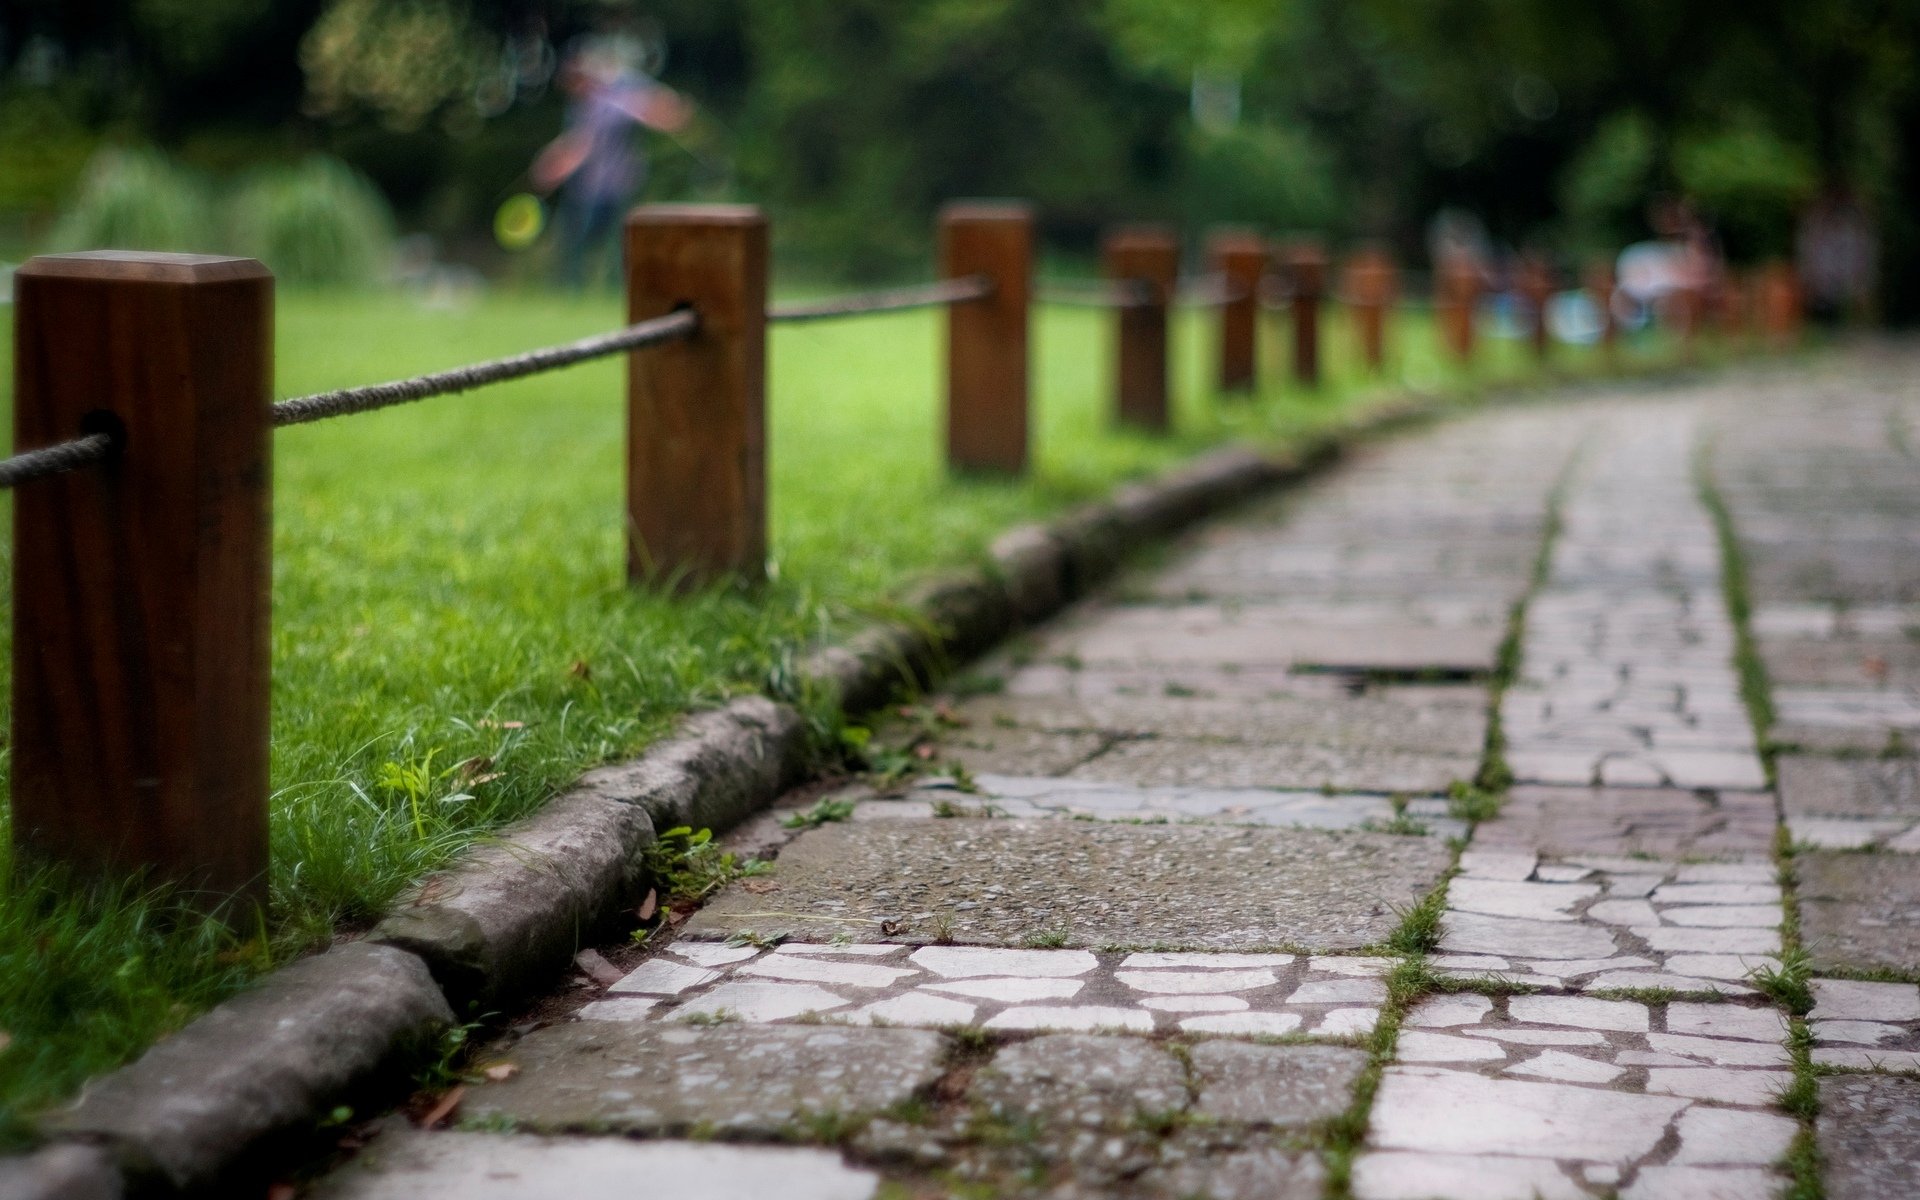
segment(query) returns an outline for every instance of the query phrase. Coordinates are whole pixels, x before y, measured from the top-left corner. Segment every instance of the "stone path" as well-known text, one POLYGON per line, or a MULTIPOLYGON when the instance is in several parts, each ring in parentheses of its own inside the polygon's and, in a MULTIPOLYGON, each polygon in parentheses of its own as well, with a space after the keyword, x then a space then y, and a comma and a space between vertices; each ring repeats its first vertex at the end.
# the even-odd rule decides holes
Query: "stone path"
POLYGON ((918 774, 808 795, 731 835, 737 849, 775 857, 644 947, 602 947, 618 970, 589 972, 486 1050, 451 1130, 417 1131, 396 1118, 312 1194, 335 1198, 629 1195, 634 1179, 681 1197, 976 1197, 1761 1200, 1810 1175, 1816 1140, 1832 1200, 1920 1193, 1920 815, 1911 747, 1920 743, 1920 474, 1911 455, 1920 404, 1912 354, 1880 353, 1718 385, 1490 411, 1368 449, 1322 483, 1203 530, 1168 559, 969 670, 953 693, 906 708, 875 740, 918 774), (1754 661, 1773 679, 1777 725, 1757 739, 1743 695, 1743 636, 1725 597, 1720 529, 1696 477, 1703 452, 1750 571, 1754 661), (1509 685, 1497 696, 1515 607, 1525 601, 1509 685), (807 811, 838 818, 797 832, 779 820, 807 811), (1783 808, 1792 854, 1776 860, 1783 808))

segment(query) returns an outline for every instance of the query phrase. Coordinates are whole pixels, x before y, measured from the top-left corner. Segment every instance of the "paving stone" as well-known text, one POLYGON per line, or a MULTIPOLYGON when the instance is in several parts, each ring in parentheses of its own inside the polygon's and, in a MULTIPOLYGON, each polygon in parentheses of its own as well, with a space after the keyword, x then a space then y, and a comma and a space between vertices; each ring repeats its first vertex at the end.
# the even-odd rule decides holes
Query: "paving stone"
POLYGON ((1742 996, 1754 994, 1755 988, 1723 979, 1697 977, 1657 971, 1611 971, 1590 978, 1581 984, 1581 991, 1601 991, 1613 989, 1655 989, 1683 992, 1713 993, 1724 996, 1742 996))
POLYGON ((1812 1029, 1815 1040, 1822 1043, 1839 1042, 1870 1046, 1878 1046, 1890 1041, 1905 1039, 1907 1031, 1901 1026, 1868 1021, 1822 1020, 1814 1022, 1812 1029))
POLYGON ((539 1029, 507 1049, 504 1057, 521 1069, 507 1080, 470 1086, 462 1111, 475 1118, 504 1117, 540 1130, 607 1129, 647 1135, 672 1135, 700 1127, 745 1137, 780 1138, 805 1114, 878 1112, 905 1101, 930 1086, 943 1072, 944 1044, 939 1035, 921 1030, 824 1026, 629 1024, 582 1022, 539 1029))
POLYGON ((671 944, 667 953, 702 967, 717 967, 740 962, 754 957, 762 952, 756 947, 682 941, 671 944))
POLYGON ((1198 1090, 1197 1112, 1217 1120, 1294 1129, 1318 1125, 1339 1116, 1352 1102, 1352 1090, 1367 1062, 1366 1051, 1342 1047, 1298 1045, 1278 1046, 1250 1045, 1227 1041, 1207 1041, 1191 1048, 1190 1059, 1198 1090))
POLYGON ((1153 1011, 1185 1013, 1245 1012, 1251 1005, 1244 999, 1232 996, 1196 995, 1146 996, 1140 1000, 1140 1006, 1153 1011))
POLYGON ((1077 977, 1095 969, 1099 962, 1092 953, 1085 951, 1018 950, 989 947, 955 946, 921 946, 908 957, 913 964, 946 978, 990 976, 1026 977, 1077 977))
POLYGON ((1737 927, 1770 929, 1778 927, 1783 917, 1779 905, 1720 905, 1672 907, 1660 909, 1661 921, 1679 926, 1706 927, 1737 927))
POLYGON ((1293 744, 1212 743, 1154 738, 1121 742, 1068 772, 1071 778, 1123 782, 1146 786, 1237 788, 1265 787, 1417 794, 1444 793, 1454 781, 1471 779, 1478 769, 1478 752, 1449 754, 1408 752, 1380 748, 1293 744))
POLYGON ((1120 964, 1121 968, 1142 971, 1150 969, 1235 970, 1245 968, 1277 968, 1289 965, 1295 961, 1296 956, 1289 954, 1266 953, 1254 954, 1163 952, 1138 952, 1127 955, 1120 964))
MULTIPOLYGON (((1116 979, 1136 991, 1161 994, 1223 994, 1271 985, 1277 981, 1271 969, 1231 971, 1161 971, 1157 972, 1123 971, 1116 973, 1116 979)), ((1292 1002, 1308 1002, 1295 995, 1292 1002)))
POLYGON ((1920 1052, 1898 1050, 1849 1048, 1817 1045, 1812 1052, 1812 1061, 1817 1065, 1863 1071, 1920 1072, 1920 1052))
POLYGON ((1760 1200, 1777 1194, 1785 1181, 1775 1173, 1764 1169, 1663 1165, 1643 1168, 1632 1184, 1620 1191, 1620 1200, 1760 1200))
POLYGON ((1089 732, 1130 737, 1223 740, 1257 743, 1281 742, 1461 755, 1477 755, 1485 742, 1487 695, 1481 686, 1399 691, 1390 687, 1355 695, 1339 691, 1330 694, 1219 698, 1171 695, 1162 684, 1145 695, 1116 695, 1087 699, 1002 694, 968 700, 957 712, 968 726, 952 736, 965 738, 973 729, 1019 727, 1058 732, 1089 732))
MULTIPOLYGON (((1202 1015, 1183 1019, 1178 1023, 1182 1032, 1245 1036, 1282 1036, 1299 1031, 1303 1017, 1293 1013, 1235 1012, 1202 1015)), ((1328 1036, 1336 1036, 1344 1031, 1323 1029, 1316 1031, 1328 1036)), ((1373 1015, 1369 1010, 1369 1030, 1373 1015)))
POLYGON ((1368 1003, 1377 1004, 1384 1002, 1387 988, 1382 980, 1368 978, 1349 978, 1345 979, 1314 981, 1303 984, 1288 997, 1288 1003, 1296 1004, 1368 1003))
POLYGON ((1488 1078, 1468 1072, 1396 1065, 1385 1070, 1373 1111, 1369 1144, 1381 1148, 1444 1154, 1529 1155, 1550 1147, 1555 1158, 1611 1163, 1638 1159, 1650 1152, 1665 1134, 1669 1120, 1689 1103, 1684 1099, 1623 1093, 1565 1084, 1488 1078))
POLYGON ((1911 970, 1920 964, 1920 876, 1911 859, 1901 855, 1810 852, 1796 857, 1803 938, 1818 972, 1845 968, 1911 970))
POLYGON ((1920 759, 1839 759, 1785 754, 1775 761, 1782 807, 1789 816, 1920 819, 1920 759))
MULTIPOLYGON (((1180 1161, 1157 1166, 1140 1177, 1140 1188, 1147 1196, 1177 1200, 1203 1196, 1211 1200, 1319 1200, 1325 1191, 1326 1172, 1316 1155, 1275 1146, 1220 1151, 1207 1146, 1180 1161)), ((1163 1160, 1170 1155, 1171 1149, 1163 1150, 1163 1160)))
POLYGON ((736 968, 735 976, 762 976, 775 979, 822 983, 861 988, 884 988, 915 973, 909 970, 860 962, 839 962, 808 957, 773 954, 736 968))
POLYGON ((1574 921, 1571 910, 1574 906, 1599 894, 1599 887, 1591 884, 1521 882, 1469 878, 1458 878, 1448 885, 1447 901, 1450 909, 1494 915, 1553 921, 1574 921))
POLYGON ((1684 952, 1718 954, 1778 954, 1781 947, 1780 933, 1775 928, 1716 928, 1632 927, 1628 932, 1647 942, 1651 949, 1665 953, 1684 952))
POLYGON ((576 1015, 580 1020, 616 1020, 627 1021, 644 1019, 660 1002, 659 998, 627 996, 594 1001, 583 1006, 576 1015))
POLYGON ((1550 856, 1621 855, 1651 854, 1666 858, 1745 855, 1770 857, 1776 821, 1772 796, 1755 792, 1697 792, 1658 788, 1521 787, 1512 789, 1498 817, 1477 827, 1474 845, 1486 850, 1533 851, 1550 856))
POLYGON ((1890 1197, 1920 1194, 1920 1080, 1882 1076, 1828 1076, 1819 1081, 1820 1112, 1815 1124, 1827 1195, 1834 1197, 1890 1197))
POLYGON ((1851 1020, 1881 1022, 1920 1021, 1920 988, 1912 984, 1823 979, 1813 979, 1811 987, 1815 1003, 1809 1015, 1815 1021, 1851 1020))
POLYGON ((1543 1046, 1601 1046, 1607 1044, 1606 1036, 1589 1030, 1543 1029, 1496 1026, 1476 1026, 1459 1029, 1461 1033, 1471 1036, 1488 1038, 1514 1045, 1543 1046))
POLYGON ((996 820, 957 822, 892 821, 831 825, 804 834, 783 851, 773 873, 725 890, 687 923, 692 936, 720 938, 748 931, 764 936, 818 936, 822 927, 877 931, 883 920, 901 922, 903 937, 932 929, 936 915, 946 918, 956 941, 1016 946, 1030 938, 1062 936, 1075 945, 1158 943, 1248 952, 1289 942, 1321 949, 1351 949, 1382 940, 1400 921, 1393 906, 1415 904, 1446 866, 1447 850, 1434 839, 1215 826, 1140 827, 1092 823, 996 820))
POLYGON ((1556 1025, 1586 1029, 1625 1032, 1644 1032, 1650 1027, 1647 1006, 1635 1002, 1564 996, 1515 996, 1508 999, 1507 1010, 1512 1020, 1531 1024, 1556 1025))
POLYGON ((715 971, 683 965, 664 959, 653 959, 644 963, 610 987, 612 993, 635 993, 665 996, 676 995, 693 987, 710 982, 719 977, 715 971))
POLYGON ((1648 1093, 1681 1096, 1721 1103, 1760 1106, 1774 1104, 1793 1080, 1790 1071, 1741 1070, 1706 1067, 1671 1068, 1651 1067, 1648 1071, 1646 1089, 1648 1093))
POLYGON ((1776 1043, 1783 1041, 1788 1033, 1785 1019, 1776 1009, 1751 1007, 1734 1004, 1686 1002, 1678 1001, 1666 1005, 1665 1020, 1667 1030, 1672 1033, 1776 1043))
POLYGON ((872 1024, 879 1023, 920 1027, 964 1026, 973 1022, 976 1011, 975 1005, 947 997, 917 991, 894 996, 865 1005, 835 1018, 857 1024, 872 1024))
POLYGON ((1444 919, 1440 948, 1451 953, 1480 953, 1552 958, 1579 958, 1609 956, 1616 948, 1613 935, 1604 928, 1574 923, 1546 922, 1469 913, 1449 912, 1444 919))
POLYGON ((1765 1112, 1744 1112, 1697 1105, 1682 1114, 1677 1123, 1680 1144, 1671 1161, 1683 1164, 1770 1165, 1785 1155, 1798 1131, 1798 1123, 1788 1116, 1765 1112))
POLYGON ((1101 753, 1110 740, 1098 733, 1060 733, 1020 728, 973 727, 942 737, 938 742, 938 756, 944 761, 956 762, 975 775, 1040 776, 1060 776, 1101 753))
MULTIPOLYGON (((1781 892, 1778 884, 1740 883, 1676 883, 1659 885, 1652 893, 1652 899, 1661 904, 1712 905, 1778 905, 1781 901, 1781 892)), ((1639 922, 1647 925, 1655 922, 1639 922)))
POLYGON ((390 1131, 383 1134, 350 1165, 308 1193, 318 1200, 524 1200, 537 1195, 592 1198, 632 1194, 636 1180, 644 1180, 648 1192, 664 1196, 697 1196, 704 1200, 760 1200, 774 1194, 785 1200, 870 1200, 880 1183, 875 1173, 845 1165, 835 1150, 693 1142, 550 1138, 486 1133, 390 1131))
POLYGON ((1563 1173, 1553 1161, 1510 1157, 1432 1153, 1376 1152, 1359 1155, 1353 1167, 1352 1188, 1356 1200, 1467 1200, 1590 1200, 1591 1193, 1563 1173))
POLYGON ((1126 607, 1094 613, 1049 635, 1046 649, 1091 664, 1137 666, 1164 664, 1237 664, 1243 666, 1295 667, 1305 664, 1369 671, 1491 673, 1506 630, 1500 622, 1444 626, 1427 623, 1375 620, 1358 625, 1339 620, 1314 623, 1285 608, 1197 604, 1126 607))
POLYGON ((929 990, 998 1001, 1004 1003, 1023 1003, 1041 1000, 1069 999, 1078 994, 1085 985, 1081 980, 1047 978, 1011 977, 1007 978, 979 978, 932 983, 924 986, 929 990))
POLYGON ((1444 1028, 1476 1024, 1493 1009, 1491 998, 1469 993, 1430 996, 1420 1001, 1406 1015, 1405 1024, 1412 1027, 1427 1028, 1444 1028))
POLYGON ((675 1009, 674 1019, 699 1018, 734 1019, 758 1023, 777 1022, 816 1013, 829 1013, 846 1007, 851 1001, 817 985, 746 981, 729 981, 675 1009))
POLYGON ((1790 1066, 1791 1057, 1786 1045, 1777 1042, 1746 1041, 1723 1037, 1708 1037, 1669 1033, 1650 1033, 1647 1038, 1649 1046, 1656 1052, 1693 1058, 1720 1065, 1759 1066, 1790 1066))
POLYGON ((1625 1068, 1556 1050, 1547 1050, 1507 1068, 1504 1074, 1539 1078, 1561 1082, 1600 1084, 1608 1083, 1625 1073, 1625 1068))
MULTIPOLYGON (((1087 1005, 1074 1007, 1031 1005, 1005 1009, 984 1023, 984 1028, 992 1030, 1021 1031, 1039 1030, 1060 1031, 1085 1031, 1116 1030, 1149 1033, 1155 1027, 1151 1014, 1137 1009, 1087 1005)), ((1279 1016, 1275 1014, 1243 1014, 1251 1016, 1279 1016)))
POLYGON ((1377 956, 1353 955, 1313 955, 1308 958, 1309 967, 1316 972, 1355 977, 1384 978, 1399 964, 1400 959, 1377 956))
POLYGON ((1489 1041, 1419 1030, 1408 1030, 1401 1034, 1396 1044, 1395 1061, 1406 1063, 1456 1063, 1480 1061, 1505 1060, 1507 1052, 1489 1041))

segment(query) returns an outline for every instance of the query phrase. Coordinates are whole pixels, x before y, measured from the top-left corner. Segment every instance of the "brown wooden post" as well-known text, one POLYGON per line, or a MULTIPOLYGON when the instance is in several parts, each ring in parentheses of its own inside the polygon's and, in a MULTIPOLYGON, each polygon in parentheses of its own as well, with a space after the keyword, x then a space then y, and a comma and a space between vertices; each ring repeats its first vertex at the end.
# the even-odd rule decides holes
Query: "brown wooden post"
POLYGON ((1584 284, 1599 321, 1599 346, 1610 363, 1618 351, 1618 325, 1613 313, 1613 306, 1616 283, 1612 266, 1609 260, 1602 258, 1590 263, 1585 273, 1584 284))
POLYGON ((1398 289, 1397 271, 1388 252, 1380 247, 1367 247, 1355 253, 1347 262, 1345 288, 1347 303, 1353 315, 1363 360, 1369 370, 1376 374, 1384 371, 1387 312, 1395 301, 1398 289))
POLYGON ((939 218, 942 276, 951 279, 982 275, 992 284, 992 292, 982 299, 957 303, 948 307, 947 418, 948 463, 952 469, 1018 474, 1026 470, 1029 439, 1029 319, 1034 221, 1029 207, 1018 203, 964 203, 946 205, 939 218))
POLYGON ((121 452, 111 461, 24 485, 16 496, 13 521, 12 836, 20 851, 93 871, 134 871, 190 889, 210 909, 230 899, 263 903, 267 896, 272 277, 257 261, 224 257, 97 252, 33 258, 16 274, 15 445, 31 449, 100 430, 123 433, 121 452))
POLYGON ((1328 255, 1318 243, 1308 240, 1299 240, 1286 245, 1281 254, 1282 271, 1290 292, 1293 329, 1293 373, 1296 380, 1307 387, 1317 387, 1321 379, 1319 316, 1327 279, 1328 255))
POLYGON ((1527 306, 1527 326, 1530 344, 1537 360, 1545 361, 1551 353, 1551 335, 1548 306, 1552 297, 1554 280, 1551 266, 1543 256, 1531 253, 1523 259, 1518 268, 1517 290, 1527 306))
POLYGON ((753 582, 764 577, 767 544, 765 401, 768 228, 759 208, 733 205, 648 205, 634 210, 627 218, 625 237, 629 320, 637 322, 691 307, 700 317, 699 330, 688 338, 633 352, 628 365, 628 464, 629 578, 634 582, 668 580, 685 589, 730 576, 753 582))
POLYGON ((1156 226, 1130 226, 1112 230, 1104 240, 1103 254, 1106 277, 1124 288, 1140 290, 1141 303, 1130 303, 1118 309, 1116 394, 1118 420, 1123 424, 1162 433, 1172 424, 1168 396, 1168 312, 1178 274, 1179 244, 1172 230, 1156 226))
POLYGON ((1793 268, 1784 262, 1774 261, 1762 268, 1757 286, 1758 293, 1757 304, 1762 336, 1770 349, 1778 351, 1790 348, 1799 336, 1801 320, 1801 299, 1798 281, 1793 268))
POLYGON ((1242 229, 1222 229, 1215 231, 1207 243, 1210 268, 1220 279, 1227 294, 1219 309, 1219 363, 1218 386, 1222 392, 1250 391, 1257 385, 1257 332, 1260 301, 1259 290, 1269 255, 1267 244, 1257 233, 1242 229))

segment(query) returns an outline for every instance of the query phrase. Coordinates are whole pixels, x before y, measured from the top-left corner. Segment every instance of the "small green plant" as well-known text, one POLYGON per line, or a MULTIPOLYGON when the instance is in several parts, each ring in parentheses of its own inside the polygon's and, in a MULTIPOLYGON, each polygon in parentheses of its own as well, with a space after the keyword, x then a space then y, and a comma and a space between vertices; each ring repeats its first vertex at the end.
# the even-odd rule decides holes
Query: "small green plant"
POLYGON ((825 796, 808 809, 791 814, 780 823, 788 829, 813 829, 828 823, 847 821, 853 814, 855 806, 852 800, 825 796))
POLYGON ((1756 987, 1795 1016, 1804 1016, 1812 1010, 1814 999, 1810 987, 1812 971, 1811 958, 1803 946, 1792 945, 1782 951, 1777 965, 1766 964, 1749 972, 1748 978, 1756 987))
POLYGON ((1000 694, 1005 690, 1006 679, 998 674, 987 672, 964 672, 947 682, 946 689, 950 694, 958 698, 1000 694))
POLYGON ((964 764, 955 761, 942 764, 939 774, 951 780, 956 789, 969 794, 979 794, 981 790, 973 774, 964 764))
POLYGON ((655 884, 673 900, 683 903, 697 903, 728 883, 745 876, 764 873, 770 866, 758 859, 741 859, 712 841, 712 830, 705 828, 696 831, 688 826, 679 826, 660 833, 645 857, 646 867, 655 884))
POLYGON ((1066 946, 1071 938, 1068 929, 1064 926, 1029 933, 1022 940, 1023 945, 1030 948, 1057 948, 1066 946))
POLYGON ((1388 939, 1388 946, 1396 953, 1408 955, 1422 954, 1437 948, 1442 932, 1442 921, 1445 910, 1445 880, 1412 906, 1392 906, 1393 911, 1402 919, 1388 939))
POLYGON ((1448 788, 1448 813, 1454 819, 1475 824, 1493 819, 1498 814, 1501 804, 1501 798, 1495 791, 1490 791, 1461 780, 1455 780, 1448 788))

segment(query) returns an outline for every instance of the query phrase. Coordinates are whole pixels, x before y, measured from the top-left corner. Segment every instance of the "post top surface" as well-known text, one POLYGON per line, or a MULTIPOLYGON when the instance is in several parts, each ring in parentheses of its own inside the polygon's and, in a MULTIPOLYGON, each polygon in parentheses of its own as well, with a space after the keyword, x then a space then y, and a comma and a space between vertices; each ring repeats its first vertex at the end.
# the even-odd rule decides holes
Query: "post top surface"
POLYGON ((16 271, 17 278, 53 278, 193 284, 255 279, 272 280, 272 273, 255 259, 227 256, 116 250, 99 250, 34 256, 16 271))
POLYGON ((759 206, 740 204, 648 204, 635 207, 627 216, 627 224, 744 227, 767 224, 765 214, 759 206))
POLYGON ((1104 240, 1108 247, 1178 247, 1178 235, 1172 226, 1160 224, 1129 224, 1115 227, 1108 232, 1104 240))
POLYGON ((944 221, 960 219, 976 221, 1030 222, 1035 212, 1030 204, 1017 200, 967 199, 947 202, 940 208, 940 218, 944 221))

